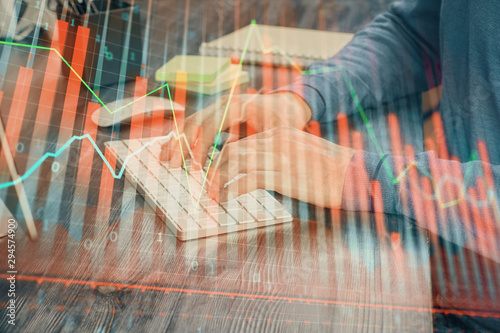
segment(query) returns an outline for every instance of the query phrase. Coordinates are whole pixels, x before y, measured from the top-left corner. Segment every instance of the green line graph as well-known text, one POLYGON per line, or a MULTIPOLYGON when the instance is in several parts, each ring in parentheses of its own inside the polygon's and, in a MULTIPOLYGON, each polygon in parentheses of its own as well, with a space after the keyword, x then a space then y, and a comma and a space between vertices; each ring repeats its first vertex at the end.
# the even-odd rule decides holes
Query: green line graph
MULTIPOLYGON (((292 67, 299 69, 302 75, 309 75, 322 74, 330 72, 340 72, 347 86, 366 127, 371 139, 375 145, 380 158, 384 155, 362 106, 347 74, 343 68, 338 66, 302 71, 300 67, 277 46, 265 49, 262 39, 255 20, 253 20, 251 25, 240 60, 238 67, 238 75, 241 70, 252 33, 256 33, 263 55, 274 51, 285 57, 290 63, 292 67)), ((88 139, 104 162, 110 170, 114 178, 121 178, 129 159, 138 154, 149 145, 164 137, 156 138, 152 141, 147 143, 138 150, 127 156, 119 173, 117 175, 106 159, 102 152, 97 146, 89 134, 79 136, 75 136, 68 141, 58 150, 54 153, 46 153, 22 176, 13 181, 0 184, 0 189, 14 185, 18 182, 25 180, 28 177, 49 157, 57 157, 75 141, 80 140, 88 139)), ((169 87, 167 83, 150 92, 119 108, 112 111, 106 106, 98 96, 64 58, 57 49, 48 47, 34 46, 36 48, 54 51, 78 78, 107 111, 111 114, 115 113, 148 96, 166 87, 174 116, 173 118, 178 138, 184 165, 186 164, 182 150, 182 146, 174 110, 173 103, 169 87)), ((388 163, 385 159, 383 164, 393 184, 397 184, 406 176, 410 169, 414 167, 421 173, 430 179, 435 192, 438 204, 443 208, 447 208, 455 205, 464 199, 464 189, 462 189, 461 197, 455 200, 443 203, 440 198, 438 189, 431 174, 426 170, 421 168, 413 162, 406 167, 398 176, 394 176, 388 163)), ((222 129, 237 83, 236 79, 231 89, 215 142, 218 142, 222 129)), ((214 146, 202 186, 202 192, 206 183, 208 175, 209 169, 212 164, 215 151, 214 146)), ((34 47, 31 45, 23 44, 11 42, 0 41, 0 44, 24 47, 34 47)), ((470 173, 470 166, 467 167, 465 181, 470 173)), ((475 159, 476 155, 473 153, 471 160, 475 159)), ((186 169, 186 174, 188 178, 188 186, 189 184, 189 177, 186 169)), ((202 193, 201 191, 197 201, 201 198, 202 193)), ((491 201, 491 195, 488 199, 491 201)))
MULTIPOLYGON (((39 46, 33 46, 31 45, 12 42, 0 41, 0 44, 5 45, 33 48, 38 49, 49 50, 55 52, 60 58, 77 77, 81 82, 89 91, 110 114, 114 114, 115 113, 152 94, 166 87, 168 88, 168 84, 165 84, 151 91, 143 96, 139 97, 133 101, 114 110, 110 110, 107 105, 103 102, 95 92, 76 71, 69 63, 60 53, 56 48, 47 47, 39 46)), ((171 106, 173 110, 173 105, 171 105, 171 106)))

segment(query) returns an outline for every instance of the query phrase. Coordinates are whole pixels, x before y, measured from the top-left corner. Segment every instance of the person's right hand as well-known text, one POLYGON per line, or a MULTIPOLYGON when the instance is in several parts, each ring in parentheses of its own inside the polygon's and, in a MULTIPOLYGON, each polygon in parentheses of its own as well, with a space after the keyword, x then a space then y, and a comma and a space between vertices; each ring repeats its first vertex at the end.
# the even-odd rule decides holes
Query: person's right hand
POLYGON ((218 132, 223 131, 231 127, 245 122, 258 132, 262 132, 277 127, 285 126, 303 129, 312 116, 312 112, 308 104, 300 97, 293 93, 284 92, 265 95, 235 95, 229 102, 229 96, 223 96, 210 106, 192 115, 185 120, 183 131, 187 140, 177 140, 173 139, 162 146, 161 160, 170 162, 170 168, 177 168, 181 166, 189 151, 187 145, 189 145, 191 150, 199 152, 199 163, 204 164, 209 149, 213 144, 218 132), (181 141, 182 147, 178 145, 181 141))

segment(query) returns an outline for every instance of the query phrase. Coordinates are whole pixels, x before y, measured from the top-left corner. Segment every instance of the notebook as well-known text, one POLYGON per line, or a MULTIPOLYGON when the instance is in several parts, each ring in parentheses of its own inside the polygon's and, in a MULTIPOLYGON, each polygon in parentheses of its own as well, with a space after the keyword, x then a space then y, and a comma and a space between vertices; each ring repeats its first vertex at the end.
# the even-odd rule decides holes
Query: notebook
MULTIPOLYGON (((241 85, 249 82, 249 74, 245 71, 239 70, 239 66, 233 64, 227 69, 223 72, 212 82, 206 83, 187 82, 186 86, 186 90, 197 94, 212 95, 216 94, 223 91, 231 89, 236 80, 236 85, 241 85)), ((175 87, 175 81, 170 84, 171 87, 175 87)))
POLYGON ((261 64, 263 60, 270 61, 277 66, 290 66, 290 61, 287 57, 293 59, 300 67, 304 68, 314 62, 327 60, 338 52, 351 41, 354 35, 349 33, 344 33, 274 26, 259 25, 253 23, 232 33, 210 42, 204 43, 200 46, 200 54, 207 56, 241 57, 248 35, 249 41, 247 51, 243 60, 246 63, 252 63, 261 64), (272 54, 269 60, 263 58, 263 53, 272 54))
POLYGON ((198 56, 194 55, 177 55, 165 64, 155 72, 155 79, 159 82, 174 82, 178 71, 187 72, 187 81, 206 83, 213 82, 219 75, 222 72, 228 68, 230 64, 230 58, 224 57, 198 56))

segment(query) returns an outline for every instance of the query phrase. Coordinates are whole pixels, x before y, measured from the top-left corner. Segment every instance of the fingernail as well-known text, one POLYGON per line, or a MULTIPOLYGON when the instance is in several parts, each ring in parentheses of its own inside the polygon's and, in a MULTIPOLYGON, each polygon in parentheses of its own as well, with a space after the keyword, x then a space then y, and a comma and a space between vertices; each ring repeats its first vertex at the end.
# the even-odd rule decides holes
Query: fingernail
POLYGON ((178 168, 182 166, 182 155, 180 151, 181 150, 175 150, 170 153, 170 161, 171 167, 176 168, 178 168))
POLYGON ((217 176, 218 176, 218 170, 215 171, 216 175, 213 179, 209 185, 208 192, 208 196, 212 199, 218 201, 219 197, 219 180, 217 176))
POLYGON ((224 188, 223 190, 219 192, 219 202, 224 203, 228 201, 227 192, 226 188, 225 190, 224 188))
POLYGON ((213 173, 213 168, 209 168, 211 169, 208 169, 207 175, 207 179, 209 184, 209 187, 212 181, 213 173))
POLYGON ((212 186, 210 186, 208 190, 208 197, 212 199, 212 200, 219 201, 219 191, 218 187, 212 186))
POLYGON ((169 160, 171 156, 170 155, 171 150, 169 149, 169 145, 168 144, 162 145, 161 149, 160 158, 160 159, 169 160))
POLYGON ((165 161, 167 161, 169 157, 169 151, 167 150, 162 149, 160 153, 160 160, 165 161))

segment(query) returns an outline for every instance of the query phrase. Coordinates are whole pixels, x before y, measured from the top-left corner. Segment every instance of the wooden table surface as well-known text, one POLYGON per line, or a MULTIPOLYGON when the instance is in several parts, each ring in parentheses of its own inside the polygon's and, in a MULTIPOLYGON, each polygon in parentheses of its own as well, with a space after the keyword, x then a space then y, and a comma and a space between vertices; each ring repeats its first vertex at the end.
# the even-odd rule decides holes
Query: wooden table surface
MULTIPOLYGON (((17 327, 27 331, 79 330, 84 331, 160 331, 173 330, 194 332, 200 331, 301 331, 307 328, 324 331, 341 330, 347 332, 365 330, 372 332, 391 331, 401 332, 430 331, 432 324, 429 254, 426 235, 407 222, 380 214, 353 214, 337 211, 325 216, 321 209, 312 220, 297 219, 287 224, 186 242, 178 241, 156 216, 152 208, 146 206, 110 225, 97 226, 101 220, 99 209, 94 217, 90 212, 83 225, 95 225, 94 232, 79 241, 68 235, 66 229, 55 223, 44 232, 42 223, 37 223, 41 237, 38 242, 30 242, 21 228, 17 231, 16 242, 18 293, 17 327)), ((125 185, 125 191, 135 192, 133 185, 125 185)), ((4 240, 1 245, 6 253, 4 240)))

